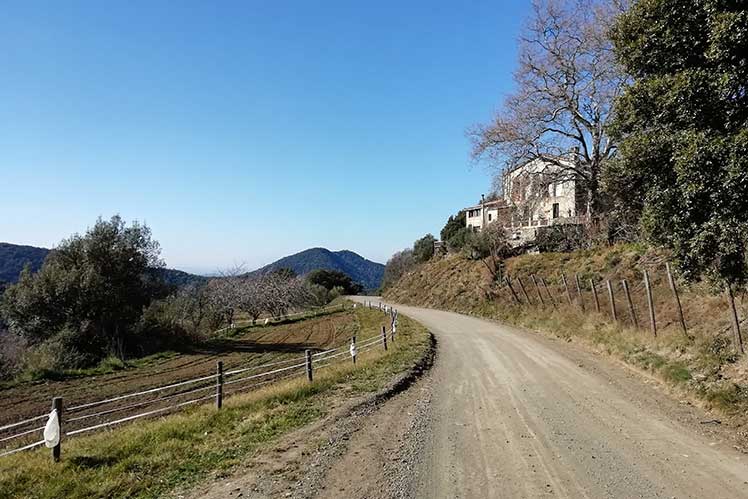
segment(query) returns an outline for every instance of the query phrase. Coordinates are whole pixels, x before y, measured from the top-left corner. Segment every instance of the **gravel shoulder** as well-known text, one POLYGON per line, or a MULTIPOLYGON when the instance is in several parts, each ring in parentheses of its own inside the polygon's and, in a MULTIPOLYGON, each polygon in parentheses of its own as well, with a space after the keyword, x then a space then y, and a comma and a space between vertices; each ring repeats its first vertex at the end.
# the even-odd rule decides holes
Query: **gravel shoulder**
POLYGON ((343 457, 331 466, 320 489, 319 497, 551 497, 628 498, 632 497, 725 498, 748 497, 748 456, 736 450, 735 429, 711 422, 718 417, 673 396, 660 384, 620 364, 566 343, 527 331, 460 314, 395 305, 404 314, 420 322, 436 335, 440 349, 433 371, 399 399, 394 399, 370 416, 360 431, 352 436, 343 457))

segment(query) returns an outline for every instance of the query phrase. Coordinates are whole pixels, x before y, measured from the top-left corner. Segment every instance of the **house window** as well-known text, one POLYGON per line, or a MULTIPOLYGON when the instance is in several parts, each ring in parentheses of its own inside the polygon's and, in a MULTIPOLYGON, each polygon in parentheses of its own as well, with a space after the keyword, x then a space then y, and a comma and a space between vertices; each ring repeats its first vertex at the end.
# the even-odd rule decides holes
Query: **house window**
POLYGON ((553 203, 552 208, 552 218, 555 219, 559 218, 559 214, 560 210, 559 207, 559 203, 553 203))
POLYGON ((488 221, 490 222, 492 219, 492 214, 489 213, 488 216, 488 221))

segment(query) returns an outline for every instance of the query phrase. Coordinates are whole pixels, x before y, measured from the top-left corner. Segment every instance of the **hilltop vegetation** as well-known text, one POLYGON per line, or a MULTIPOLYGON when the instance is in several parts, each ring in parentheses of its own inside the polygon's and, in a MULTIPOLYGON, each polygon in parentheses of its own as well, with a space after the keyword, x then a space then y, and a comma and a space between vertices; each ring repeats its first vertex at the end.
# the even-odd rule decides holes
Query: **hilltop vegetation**
POLYGON ((38 271, 47 255, 50 251, 48 249, 0 242, 0 282, 12 283, 16 282, 23 268, 28 265, 32 272, 38 271))
POLYGON ((350 277, 353 281, 362 285, 365 290, 376 290, 381 284, 384 271, 384 265, 368 260, 353 252, 345 250, 333 252, 324 248, 312 248, 301 252, 285 257, 250 273, 249 276, 264 275, 280 269, 290 269, 298 275, 304 276, 315 270, 322 269, 342 272, 350 277))

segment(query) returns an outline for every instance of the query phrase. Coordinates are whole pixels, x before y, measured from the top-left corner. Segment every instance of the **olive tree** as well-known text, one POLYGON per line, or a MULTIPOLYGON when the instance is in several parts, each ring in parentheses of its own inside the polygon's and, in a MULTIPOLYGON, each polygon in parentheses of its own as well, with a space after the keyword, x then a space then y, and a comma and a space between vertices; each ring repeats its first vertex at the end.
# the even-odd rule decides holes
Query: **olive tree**
POLYGON ((28 268, 22 272, 18 283, 8 287, 2 298, 2 313, 12 332, 25 338, 32 344, 39 343, 65 330, 79 346, 98 356, 108 353, 123 358, 127 342, 144 310, 154 299, 165 295, 165 288, 153 274, 152 269, 162 267, 159 244, 152 237, 148 227, 137 222, 128 225, 117 215, 108 220, 100 219, 82 235, 76 234, 64 240, 50 253, 39 271, 33 274, 28 268))

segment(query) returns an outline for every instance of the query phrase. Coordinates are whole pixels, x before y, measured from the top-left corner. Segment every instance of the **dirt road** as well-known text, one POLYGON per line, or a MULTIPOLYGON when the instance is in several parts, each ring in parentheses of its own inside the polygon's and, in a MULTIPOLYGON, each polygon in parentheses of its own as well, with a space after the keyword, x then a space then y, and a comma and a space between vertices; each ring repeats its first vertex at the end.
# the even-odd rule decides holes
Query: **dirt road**
MULTIPOLYGON (((427 326, 438 338, 438 356, 433 371, 420 387, 409 391, 410 402, 396 402, 390 412, 385 404, 375 424, 377 438, 365 429, 352 437, 347 454, 328 471, 328 485, 320 495, 336 495, 347 480, 381 480, 361 474, 361 449, 382 448, 380 459, 395 462, 402 484, 397 494, 404 497, 485 498, 585 497, 748 498, 748 456, 734 449, 730 436, 734 430, 704 423, 715 416, 665 394, 658 384, 610 360, 561 341, 483 320, 453 313, 402 306, 396 308, 427 326), (416 407, 427 392, 429 401, 422 415, 416 407), (377 443, 384 433, 396 434, 393 441, 377 443), (388 432, 383 432, 379 423, 387 424, 388 432)), ((376 487, 357 487, 370 498, 376 487)))

